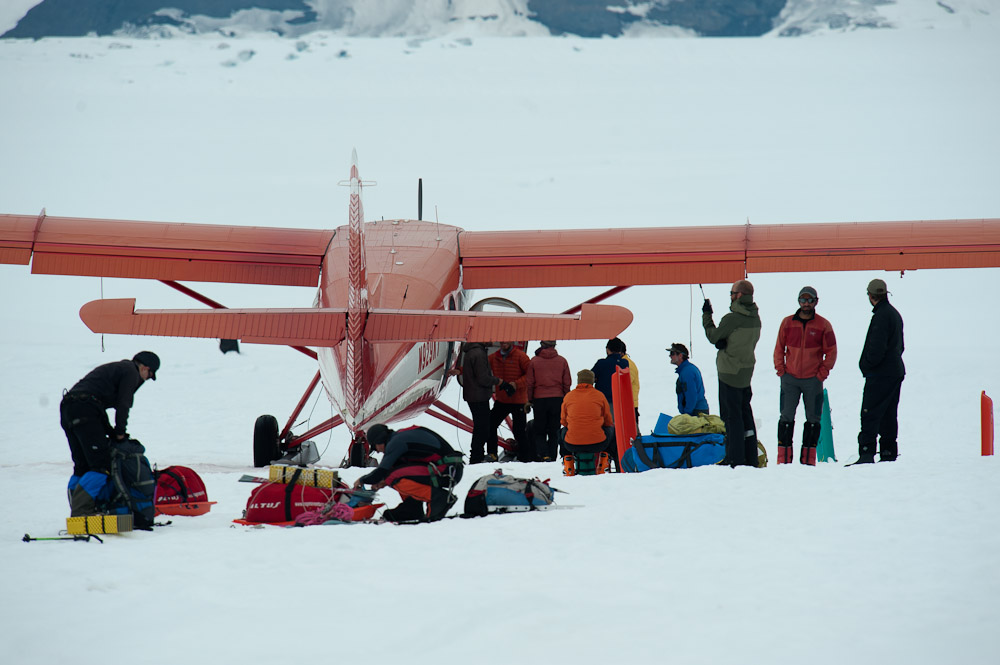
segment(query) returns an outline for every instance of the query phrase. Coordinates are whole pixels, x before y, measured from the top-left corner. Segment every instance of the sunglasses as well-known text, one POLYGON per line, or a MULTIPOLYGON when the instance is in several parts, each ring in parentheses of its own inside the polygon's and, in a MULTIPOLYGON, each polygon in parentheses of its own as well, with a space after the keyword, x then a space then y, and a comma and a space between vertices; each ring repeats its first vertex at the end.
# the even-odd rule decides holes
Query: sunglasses
POLYGON ((730 291, 730 296, 740 294, 740 292, 738 291, 730 291))
POLYGON ((805 296, 807 297, 800 297, 798 300, 799 303, 812 303, 816 302, 816 298, 805 296))

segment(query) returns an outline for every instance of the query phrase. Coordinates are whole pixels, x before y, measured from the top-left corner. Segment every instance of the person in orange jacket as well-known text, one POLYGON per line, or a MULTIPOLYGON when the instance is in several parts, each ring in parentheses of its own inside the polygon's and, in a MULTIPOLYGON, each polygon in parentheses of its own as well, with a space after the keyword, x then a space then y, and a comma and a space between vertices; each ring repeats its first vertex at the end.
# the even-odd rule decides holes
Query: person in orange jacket
POLYGON ((530 361, 526 354, 511 342, 501 342, 498 350, 489 356, 489 365, 494 376, 501 380, 495 389, 493 406, 491 410, 491 423, 492 436, 487 443, 488 461, 497 461, 497 429, 509 414, 512 421, 512 431, 515 440, 518 460, 524 462, 535 461, 534 444, 526 437, 526 414, 529 409, 527 394, 527 377, 530 361))
POLYGON ((823 399, 823 383, 836 362, 837 352, 835 335, 830 322, 814 312, 818 299, 817 291, 810 286, 800 289, 798 299, 799 308, 795 314, 783 318, 779 329, 773 356, 775 370, 780 379, 780 413, 778 427, 778 464, 791 463, 793 459, 793 435, 795 414, 801 397, 806 419, 803 430, 800 463, 808 465, 816 465, 816 447, 820 436, 823 399))
POLYGON ((560 422, 566 429, 564 440, 565 446, 570 452, 600 453, 606 450, 613 424, 610 405, 604 395, 594 387, 595 375, 591 370, 584 369, 577 373, 578 386, 564 397, 561 412, 560 422))

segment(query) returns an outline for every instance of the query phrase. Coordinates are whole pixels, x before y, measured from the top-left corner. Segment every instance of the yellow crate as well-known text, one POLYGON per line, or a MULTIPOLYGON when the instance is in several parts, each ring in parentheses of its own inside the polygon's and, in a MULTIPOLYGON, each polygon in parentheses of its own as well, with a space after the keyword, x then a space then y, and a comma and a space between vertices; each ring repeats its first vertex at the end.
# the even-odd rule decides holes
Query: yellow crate
POLYGON ((269 465, 269 478, 270 482, 287 483, 291 482, 297 471, 301 472, 296 480, 296 484, 330 489, 340 486, 339 472, 335 469, 323 468, 309 468, 281 465, 269 465))
POLYGON ((117 515, 99 515, 72 517, 66 518, 68 533, 72 535, 93 534, 112 534, 129 532, 133 530, 133 516, 129 514, 117 515))

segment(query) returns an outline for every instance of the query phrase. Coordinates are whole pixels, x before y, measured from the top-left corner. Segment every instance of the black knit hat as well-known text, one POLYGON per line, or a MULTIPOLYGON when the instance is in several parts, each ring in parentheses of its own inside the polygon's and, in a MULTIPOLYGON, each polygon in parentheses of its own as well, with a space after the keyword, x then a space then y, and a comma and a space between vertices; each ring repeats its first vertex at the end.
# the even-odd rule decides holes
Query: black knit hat
POLYGON ((385 445, 389 440, 393 432, 393 431, 383 424, 376 424, 371 426, 367 432, 367 438, 369 445, 373 446, 378 445, 385 445))

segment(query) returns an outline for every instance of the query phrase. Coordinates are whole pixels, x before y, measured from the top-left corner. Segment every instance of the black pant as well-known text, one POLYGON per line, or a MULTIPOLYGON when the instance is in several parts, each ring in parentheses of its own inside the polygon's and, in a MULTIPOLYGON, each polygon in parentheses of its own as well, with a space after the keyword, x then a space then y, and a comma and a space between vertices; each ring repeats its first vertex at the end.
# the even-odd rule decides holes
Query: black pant
POLYGON ((752 391, 751 387, 739 388, 727 385, 720 380, 719 387, 720 416, 726 427, 725 443, 726 447, 726 464, 735 465, 757 466, 757 438, 751 405, 752 391))
POLYGON ((526 426, 526 416, 524 410, 524 404, 510 404, 495 401, 490 414, 491 418, 490 423, 493 437, 487 442, 487 449, 490 454, 497 454, 498 444, 497 429, 509 414, 512 420, 512 431, 515 440, 518 460, 523 462, 534 461, 534 452, 532 443, 528 441, 525 430, 526 426))
POLYGON ((482 462, 484 457, 484 446, 488 445, 492 432, 493 436, 492 450, 495 452, 497 446, 495 432, 491 428, 490 404, 488 400, 479 402, 468 402, 473 422, 472 440, 470 446, 470 461, 474 463, 482 462))
POLYGON ((534 436, 535 453, 540 457, 548 457, 555 460, 558 456, 560 419, 563 397, 550 397, 548 398, 537 398, 532 401, 534 416, 533 432, 534 436))
POLYGON ((103 473, 110 473, 110 443, 108 437, 112 429, 105 410, 92 398, 76 398, 68 396, 63 398, 60 407, 60 415, 61 425, 67 438, 74 466, 73 476, 82 476, 89 471, 97 471, 103 473))
POLYGON ((897 413, 903 377, 868 377, 865 382, 861 411, 861 430, 858 437, 859 447, 859 455, 863 458, 873 458, 876 448, 876 439, 879 438, 880 455, 883 460, 895 460, 898 453, 897 443, 898 425, 897 413))

